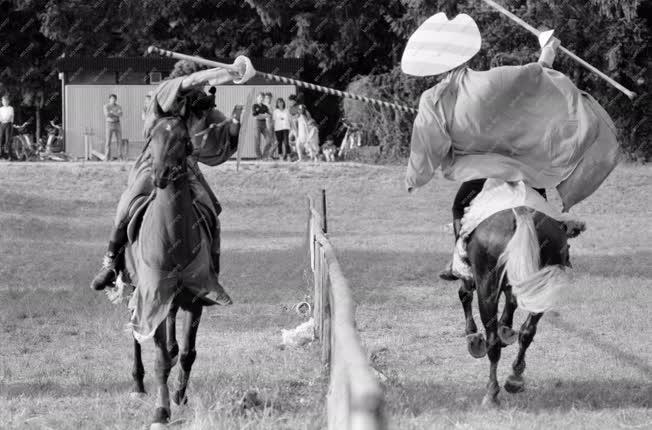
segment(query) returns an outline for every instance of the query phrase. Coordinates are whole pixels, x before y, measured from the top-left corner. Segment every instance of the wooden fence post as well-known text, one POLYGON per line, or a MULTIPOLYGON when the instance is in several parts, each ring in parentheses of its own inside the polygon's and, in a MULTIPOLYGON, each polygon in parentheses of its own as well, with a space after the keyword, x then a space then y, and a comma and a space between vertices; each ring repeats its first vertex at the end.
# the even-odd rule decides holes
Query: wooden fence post
POLYGON ((330 288, 329 280, 328 265, 323 248, 320 245, 320 258, 323 263, 323 269, 321 279, 322 287, 321 294, 322 316, 321 327, 322 353, 321 362, 326 372, 330 368, 331 362, 331 350, 332 346, 331 327, 331 309, 329 296, 330 288))
POLYGON ((326 198, 326 190, 322 188, 322 214, 323 218, 322 222, 323 222, 322 228, 324 233, 328 233, 327 219, 326 198))

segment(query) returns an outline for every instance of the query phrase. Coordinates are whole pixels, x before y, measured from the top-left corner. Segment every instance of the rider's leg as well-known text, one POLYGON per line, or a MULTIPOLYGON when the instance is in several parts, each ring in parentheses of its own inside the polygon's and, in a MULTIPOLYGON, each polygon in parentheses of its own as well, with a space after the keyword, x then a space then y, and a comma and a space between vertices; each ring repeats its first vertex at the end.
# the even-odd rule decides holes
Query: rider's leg
POLYGON ((124 249, 128 242, 127 229, 130 219, 129 214, 131 205, 137 197, 150 195, 154 188, 149 171, 149 167, 148 163, 142 161, 144 157, 142 154, 141 157, 137 160, 134 168, 136 171, 131 173, 130 178, 133 174, 133 181, 121 196, 117 209, 112 230, 109 236, 109 244, 105 255, 103 261, 102 267, 91 283, 91 288, 97 290, 101 290, 109 286, 112 286, 116 279, 118 273, 122 268, 119 263, 122 259, 124 249))
MULTIPOLYGON (((461 185, 455 197, 452 209, 453 217, 453 224, 455 243, 458 240, 461 227, 461 219, 463 218, 465 209, 475 197, 479 194, 483 187, 486 179, 478 179, 465 182, 461 185)), ((440 278, 447 280, 456 280, 459 278, 452 272, 452 262, 450 262, 446 268, 439 274, 440 278)))

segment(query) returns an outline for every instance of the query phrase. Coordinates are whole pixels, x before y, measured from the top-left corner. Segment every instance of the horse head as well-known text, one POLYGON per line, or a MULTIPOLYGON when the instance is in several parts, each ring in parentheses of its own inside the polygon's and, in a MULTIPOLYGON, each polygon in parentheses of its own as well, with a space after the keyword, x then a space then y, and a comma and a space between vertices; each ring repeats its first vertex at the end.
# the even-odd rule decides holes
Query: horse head
POLYGON ((192 145, 187 128, 184 122, 181 118, 172 116, 159 118, 152 129, 149 143, 152 159, 152 172, 154 185, 158 188, 165 188, 168 184, 186 175, 187 169, 187 163, 186 158, 192 151, 192 145))

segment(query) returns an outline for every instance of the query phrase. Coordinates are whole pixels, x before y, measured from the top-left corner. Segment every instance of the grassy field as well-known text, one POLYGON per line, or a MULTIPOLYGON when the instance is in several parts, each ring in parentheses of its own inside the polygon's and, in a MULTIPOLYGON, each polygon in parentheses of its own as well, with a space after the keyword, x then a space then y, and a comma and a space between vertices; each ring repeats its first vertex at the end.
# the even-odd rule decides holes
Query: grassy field
MULTIPOLYGON (((650 211, 652 204, 652 168, 620 166, 596 194, 572 211, 588 223, 588 231, 571 243, 576 282, 558 311, 544 316, 528 355, 526 392, 514 396, 501 391, 502 409, 487 412, 479 407, 488 375, 488 360, 469 357, 463 335, 463 316, 455 284, 440 281, 436 275, 451 253, 450 210, 456 184, 438 178, 414 196, 403 192, 403 166, 245 163, 238 174, 231 163, 204 171, 223 203, 223 279, 237 304, 227 308, 208 308, 199 330, 196 360, 189 388, 190 405, 172 410, 179 429, 255 428, 312 429, 324 427, 325 380, 319 375, 317 345, 294 350, 280 350, 280 329, 297 326, 303 320, 286 308, 304 298, 307 290, 307 262, 303 246, 306 221, 305 193, 328 189, 329 231, 358 303, 357 316, 361 335, 376 367, 389 377, 385 384, 389 427, 399 429, 571 428, 628 429, 652 428, 652 321, 648 316, 652 301, 652 233, 650 211), (256 415, 240 415, 236 403, 247 390, 255 390, 273 405, 256 415)), ((87 286, 101 259, 117 199, 126 182, 127 164, 13 164, 1 163, 0 178, 0 428, 51 429, 129 429, 145 427, 152 413, 153 395, 139 401, 130 400, 131 338, 124 328, 129 316, 125 307, 110 305, 102 293, 92 292, 87 286)), ((144 346, 147 389, 152 392, 153 345, 144 346)), ((504 349, 498 378, 504 382, 517 349, 504 349)), ((524 320, 523 312, 517 312, 517 324, 524 320)))

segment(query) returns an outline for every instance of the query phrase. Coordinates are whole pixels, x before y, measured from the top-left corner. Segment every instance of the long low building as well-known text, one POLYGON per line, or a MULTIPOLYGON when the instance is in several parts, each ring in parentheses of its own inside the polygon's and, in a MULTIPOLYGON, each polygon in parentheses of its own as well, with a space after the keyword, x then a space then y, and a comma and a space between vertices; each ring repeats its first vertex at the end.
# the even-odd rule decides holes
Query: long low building
MULTIPOLYGON (((105 137, 105 120, 102 106, 107 103, 109 94, 115 94, 123 110, 121 122, 123 138, 129 141, 129 158, 135 158, 144 146, 142 113, 146 94, 153 90, 160 81, 169 75, 177 61, 171 58, 149 57, 63 57, 57 63, 62 85, 63 122, 65 137, 65 151, 70 157, 81 158, 85 156, 85 140, 94 151, 103 152, 105 137)), ((279 97, 286 99, 297 91, 294 85, 280 85, 274 81, 268 81, 257 76, 243 85, 230 84, 217 86, 216 107, 228 115, 236 104, 245 104, 250 93, 271 92, 274 100, 279 97)), ((301 59, 258 59, 252 58, 252 62, 257 70, 295 78, 301 69, 301 59)), ((249 111, 243 114, 241 157, 255 159, 254 134, 255 121, 249 111)), ((215 61, 228 62, 222 58, 215 61)), ((112 148, 112 154, 118 153, 112 148)))

